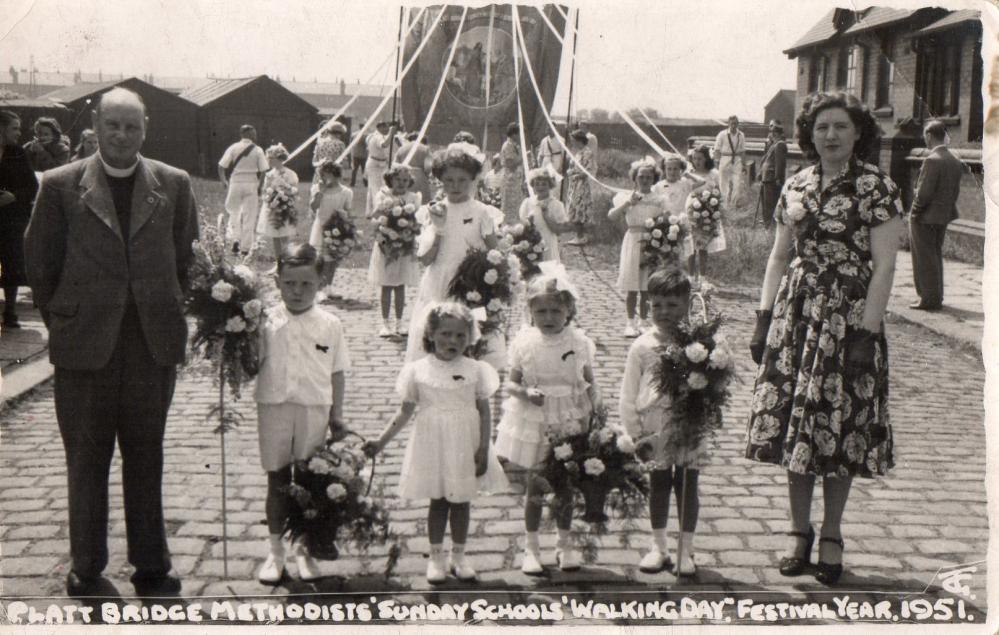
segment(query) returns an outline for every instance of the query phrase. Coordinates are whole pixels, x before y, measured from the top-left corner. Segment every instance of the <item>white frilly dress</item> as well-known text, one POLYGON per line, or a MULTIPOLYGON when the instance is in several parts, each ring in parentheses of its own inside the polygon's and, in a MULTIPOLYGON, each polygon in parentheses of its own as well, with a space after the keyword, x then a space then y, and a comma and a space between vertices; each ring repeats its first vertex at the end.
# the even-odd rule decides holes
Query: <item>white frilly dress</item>
POLYGON ((402 464, 399 482, 399 496, 408 499, 435 499, 444 498, 453 503, 469 502, 479 494, 496 493, 509 490, 509 485, 494 448, 490 447, 487 472, 481 477, 475 477, 474 455, 480 442, 479 416, 475 400, 490 398, 501 385, 496 371, 486 363, 462 356, 450 361, 444 361, 431 354, 405 365, 397 380, 397 390, 403 401, 417 404, 415 421, 402 464))
MULTIPOLYGON (((374 238, 368 273, 368 280, 370 285, 377 288, 384 286, 393 287, 402 285, 410 286, 419 284, 420 278, 419 266, 415 254, 405 255, 389 260, 382 251, 377 242, 378 229, 373 227, 371 233, 374 238)), ((400 197, 394 196, 389 188, 383 187, 375 196, 375 208, 368 220, 379 215, 379 211, 386 206, 390 206, 395 202, 401 200, 402 205, 409 204, 416 208, 420 207, 422 199, 420 192, 408 192, 400 197)), ((413 227, 415 232, 420 227, 413 227)))
POLYGON ((510 344, 510 367, 522 369, 522 385, 526 388, 536 388, 544 393, 545 399, 540 407, 526 400, 510 397, 504 402, 502 419, 497 429, 496 450, 499 455, 518 465, 527 468, 534 467, 543 459, 548 446, 547 433, 554 431, 573 433, 585 430, 593 407, 587 392, 589 386, 582 373, 587 363, 592 368, 596 344, 579 329, 569 326, 555 336, 546 336, 536 327, 528 326, 521 329, 510 344))

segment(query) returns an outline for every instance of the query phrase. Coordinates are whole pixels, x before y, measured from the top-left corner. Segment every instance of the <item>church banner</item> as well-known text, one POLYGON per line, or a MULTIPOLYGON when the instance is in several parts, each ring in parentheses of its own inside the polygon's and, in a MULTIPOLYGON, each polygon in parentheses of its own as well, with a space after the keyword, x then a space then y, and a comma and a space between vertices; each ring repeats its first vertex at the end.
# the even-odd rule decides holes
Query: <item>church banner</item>
MULTIPOLYGON (((400 91, 402 119, 407 130, 419 129, 429 113, 442 73, 446 74, 445 84, 427 135, 431 144, 445 144, 459 130, 471 131, 481 143, 494 152, 502 142, 507 124, 517 121, 517 90, 514 65, 512 10, 511 5, 490 5, 469 9, 451 65, 444 69, 460 23, 462 6, 449 6, 420 56, 401 84, 400 91)), ((542 94, 543 104, 539 102, 528 76, 523 55, 518 51, 520 82, 519 91, 527 138, 536 144, 548 131, 541 108, 550 111, 557 87, 563 47, 546 24, 537 7, 518 6, 520 23, 529 57, 542 94)), ((441 10, 441 6, 429 7, 404 43, 402 67, 408 62, 441 10)), ((565 31, 565 19, 554 5, 544 5, 545 16, 562 36, 565 31)), ((404 19, 415 19, 417 9, 410 9, 404 19)))

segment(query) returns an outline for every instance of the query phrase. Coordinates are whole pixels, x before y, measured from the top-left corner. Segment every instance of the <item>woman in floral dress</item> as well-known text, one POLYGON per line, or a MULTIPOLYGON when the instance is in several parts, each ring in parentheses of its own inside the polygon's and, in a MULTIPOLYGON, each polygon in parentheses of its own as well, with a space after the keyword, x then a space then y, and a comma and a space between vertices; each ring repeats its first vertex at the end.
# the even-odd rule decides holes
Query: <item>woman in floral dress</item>
POLYGON ((575 158, 567 170, 568 184, 567 204, 570 221, 574 224, 577 237, 566 244, 578 246, 587 244, 586 227, 591 223, 593 202, 589 178, 582 168, 593 174, 596 168, 592 153, 588 146, 588 137, 583 130, 578 129, 569 134, 570 152, 575 158))
POLYGON ((522 154, 519 143, 519 126, 515 123, 511 123, 507 128, 506 139, 501 148, 500 155, 503 167, 503 182, 501 194, 501 208, 506 219, 515 219, 519 212, 520 206, 525 196, 525 179, 522 154))
POLYGON ((891 291, 903 212, 896 184, 877 167, 862 160, 877 148, 881 131, 865 106, 854 95, 819 93, 806 98, 797 122, 799 144, 805 154, 819 161, 795 175, 785 185, 776 210, 777 232, 764 279, 756 328, 750 348, 759 366, 750 420, 747 458, 777 464, 787 469, 792 543, 779 568, 783 575, 800 575, 809 561, 815 532, 809 521, 815 476, 823 478, 824 513, 815 578, 826 585, 836 583, 842 571, 843 544, 840 524, 853 477, 883 476, 894 464, 892 432, 888 414, 888 362, 883 316, 891 291))

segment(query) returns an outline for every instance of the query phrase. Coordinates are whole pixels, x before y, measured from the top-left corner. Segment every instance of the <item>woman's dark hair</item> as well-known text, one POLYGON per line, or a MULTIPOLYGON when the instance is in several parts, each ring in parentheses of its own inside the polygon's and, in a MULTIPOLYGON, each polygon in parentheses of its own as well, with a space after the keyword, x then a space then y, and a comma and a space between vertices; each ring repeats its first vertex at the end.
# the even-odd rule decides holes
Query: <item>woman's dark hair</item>
POLYGON ((432 173, 436 179, 443 179, 444 172, 449 168, 458 168, 464 170, 473 179, 478 177, 482 169, 482 163, 466 152, 458 148, 449 148, 444 150, 439 151, 433 155, 432 166, 432 173))
POLYGON ((326 159, 317 167, 319 174, 328 173, 337 178, 342 178, 342 167, 332 159, 326 159))
POLYGON ((518 124, 511 122, 506 128, 506 135, 509 139, 509 137, 519 136, 520 129, 518 124))
POLYGON ((391 188, 393 185, 393 180, 399 177, 405 176, 412 184, 413 180, 410 170, 407 166, 396 165, 384 173, 383 178, 385 185, 391 188))
POLYGON ((433 353, 435 349, 433 335, 439 327, 444 318, 453 318, 461 320, 466 323, 468 330, 468 346, 472 345, 474 326, 475 322, 470 310, 466 305, 453 301, 445 301, 437 304, 427 313, 422 342, 423 349, 428 353, 433 353))
POLYGON ((0 126, 4 127, 8 126, 15 121, 20 121, 20 117, 15 113, 11 111, 7 110, 0 110, 0 126))
POLYGON ((315 248, 310 244, 299 241, 292 241, 287 244, 279 256, 277 263, 277 272, 279 276, 285 268, 292 267, 312 266, 317 273, 322 274, 323 262, 315 248))
POLYGON ((689 297, 691 290, 691 283, 689 278, 683 270, 674 266, 667 266, 654 272, 649 276, 648 283, 648 292, 650 295, 669 296, 676 296, 689 297))
POLYGON ((469 143, 474 145, 478 144, 476 138, 472 133, 465 131, 460 131, 454 135, 453 142, 456 143, 469 143))
POLYGON ((53 141, 57 142, 60 141, 62 134, 61 128, 57 121, 53 118, 47 117, 39 117, 34 123, 33 128, 36 134, 41 127, 48 127, 52 132, 54 137, 53 141))
POLYGON ((633 183, 637 183, 637 178, 640 171, 647 168, 652 170, 654 179, 654 182, 658 181, 664 176, 657 162, 651 161, 647 162, 643 161, 641 162, 636 162, 629 170, 629 177, 633 183))
POLYGON ((705 168, 708 170, 714 169, 715 165, 714 161, 711 155, 711 148, 706 144, 700 144, 691 150, 691 154, 701 154, 705 159, 705 168))
POLYGON ((588 137, 585 131, 581 129, 577 128, 571 132, 569 136, 576 141, 584 145, 588 145, 588 137))
POLYGON ((819 158, 811 136, 817 116, 825 110, 832 108, 840 108, 846 111, 860 135, 853 148, 853 156, 866 161, 878 147, 881 136, 881 129, 865 104, 854 95, 844 92, 819 92, 806 96, 795 123, 797 142, 803 154, 810 160, 815 161, 819 158))

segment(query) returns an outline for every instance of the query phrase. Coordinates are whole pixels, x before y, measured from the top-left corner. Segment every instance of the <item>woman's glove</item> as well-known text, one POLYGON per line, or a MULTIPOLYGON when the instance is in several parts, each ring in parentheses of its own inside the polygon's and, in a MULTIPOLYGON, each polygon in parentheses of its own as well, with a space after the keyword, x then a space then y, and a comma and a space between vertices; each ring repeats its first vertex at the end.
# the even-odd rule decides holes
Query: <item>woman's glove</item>
POLYGON ((476 450, 474 457, 475 465, 475 477, 481 477, 486 473, 488 465, 488 447, 481 447, 476 450))
POLYGON ((755 329, 752 337, 750 341, 750 349, 753 361, 758 365, 762 362, 764 352, 766 345, 766 341, 772 318, 772 310, 756 310, 757 317, 755 329))
POLYGON ((847 337, 845 344, 845 376, 853 378, 861 374, 873 371, 875 367, 875 353, 878 334, 863 328, 858 328, 847 337))

